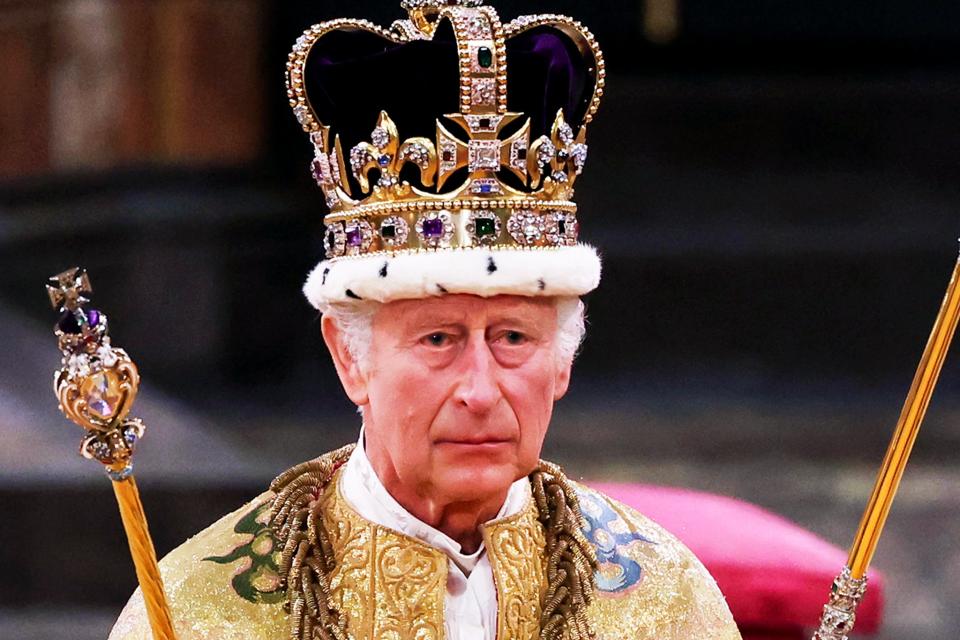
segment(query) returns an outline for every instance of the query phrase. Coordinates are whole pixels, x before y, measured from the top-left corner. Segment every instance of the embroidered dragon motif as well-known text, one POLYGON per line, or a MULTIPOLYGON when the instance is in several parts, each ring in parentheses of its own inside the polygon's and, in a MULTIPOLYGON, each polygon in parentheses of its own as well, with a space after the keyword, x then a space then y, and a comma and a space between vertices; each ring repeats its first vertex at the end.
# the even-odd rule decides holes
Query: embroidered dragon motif
POLYGON ((626 550, 629 546, 638 542, 654 544, 654 542, 633 530, 623 518, 600 496, 591 491, 579 491, 578 495, 585 524, 583 534, 595 546, 598 563, 596 575, 596 586, 599 591, 623 595, 639 585, 643 574, 643 568, 626 554, 626 550))
POLYGON ((278 567, 280 552, 272 530, 269 526, 269 514, 270 502, 259 505, 240 519, 234 527, 234 532, 251 536, 249 541, 236 547, 226 555, 206 557, 202 560, 226 565, 241 560, 232 580, 232 586, 239 596, 253 603, 273 604, 282 601, 284 597, 278 567))

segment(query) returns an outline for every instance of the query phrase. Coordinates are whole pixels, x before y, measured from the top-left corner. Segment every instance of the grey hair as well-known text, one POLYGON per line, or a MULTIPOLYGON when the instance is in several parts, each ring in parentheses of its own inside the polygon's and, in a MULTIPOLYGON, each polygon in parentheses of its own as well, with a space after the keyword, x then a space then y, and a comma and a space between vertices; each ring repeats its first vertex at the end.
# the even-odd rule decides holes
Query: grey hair
MULTIPOLYGON (((362 368, 366 365, 372 341, 372 332, 373 318, 382 303, 370 301, 361 301, 348 304, 330 304, 324 314, 332 319, 343 334, 347 350, 362 368)), ((576 355, 585 335, 585 305, 578 296, 554 297, 557 313, 557 332, 554 343, 557 355, 563 362, 572 362, 576 355)))

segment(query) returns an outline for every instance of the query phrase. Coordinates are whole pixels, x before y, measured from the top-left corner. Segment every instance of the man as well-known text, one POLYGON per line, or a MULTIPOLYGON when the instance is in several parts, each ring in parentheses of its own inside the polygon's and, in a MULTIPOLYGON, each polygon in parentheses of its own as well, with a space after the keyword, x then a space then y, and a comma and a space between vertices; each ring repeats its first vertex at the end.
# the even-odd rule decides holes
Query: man
MULTIPOLYGON (((697 559, 671 535, 630 508, 569 480, 558 467, 538 459, 555 402, 565 394, 584 327, 581 297, 599 283, 600 261, 594 249, 579 243, 572 186, 586 158, 585 131, 602 95, 603 61, 594 39, 580 24, 559 16, 527 16, 503 26, 493 9, 468 2, 410 2, 410 18, 385 31, 362 21, 334 21, 313 27, 297 42, 287 67, 291 105, 315 146, 314 173, 328 200, 326 255, 303 289, 322 316, 321 329, 345 392, 364 417, 358 442, 293 468, 277 477, 268 492, 216 523, 171 553, 161 564, 179 638, 485 639, 735 639, 740 637, 718 587, 697 559), (467 142, 450 133, 425 98, 412 105, 398 78, 412 87, 436 81, 438 113, 467 132, 467 142), (447 113, 450 61, 460 90, 459 113, 447 113), (369 142, 359 138, 373 100, 381 110, 369 142), (427 110, 436 136, 400 139, 400 129, 422 134, 427 110), (343 161, 341 134, 352 143, 349 175, 343 161), (357 78, 378 78, 367 94, 355 92, 357 78), (459 172, 467 179, 446 192, 442 185, 459 172)), ((135 593, 110 636, 115 640, 149 637, 142 601, 135 593)))

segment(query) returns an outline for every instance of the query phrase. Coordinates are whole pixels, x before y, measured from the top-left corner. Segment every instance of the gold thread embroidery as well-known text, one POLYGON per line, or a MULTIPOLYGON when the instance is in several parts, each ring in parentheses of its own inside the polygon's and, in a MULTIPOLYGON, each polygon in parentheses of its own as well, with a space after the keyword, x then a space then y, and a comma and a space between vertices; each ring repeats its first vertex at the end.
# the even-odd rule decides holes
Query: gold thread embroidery
POLYGON ((444 604, 446 592, 447 559, 443 553, 407 536, 365 520, 347 504, 339 489, 339 472, 327 486, 321 511, 324 526, 328 532, 334 553, 335 565, 330 578, 330 597, 345 618, 350 637, 359 640, 442 640, 444 636, 444 604))
POLYGON ((531 640, 538 637, 541 612, 541 600, 545 591, 545 538, 543 528, 539 522, 535 504, 531 498, 524 510, 515 516, 499 520, 484 527, 484 538, 493 571, 498 596, 497 637, 521 640, 531 640))

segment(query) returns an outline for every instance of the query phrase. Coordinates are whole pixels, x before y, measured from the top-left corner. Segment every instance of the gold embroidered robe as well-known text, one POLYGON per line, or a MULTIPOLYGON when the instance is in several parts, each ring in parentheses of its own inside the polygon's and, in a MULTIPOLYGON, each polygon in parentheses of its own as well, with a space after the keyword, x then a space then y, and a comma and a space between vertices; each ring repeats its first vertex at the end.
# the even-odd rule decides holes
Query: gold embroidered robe
MULTIPOLYGON (((600 640, 737 640, 741 637, 715 581, 693 554, 677 539, 638 512, 582 485, 576 485, 586 525, 584 533, 596 548, 599 562, 595 599, 586 612, 600 640)), ((291 632, 277 569, 279 550, 268 524, 269 491, 224 517, 167 555, 160 563, 179 640, 289 640, 291 632)), ((353 640, 442 640, 447 561, 445 554, 415 539, 363 519, 340 494, 339 472, 322 495, 324 524, 333 544, 337 567, 330 576, 332 598, 346 618, 353 640)), ((532 499, 520 513, 483 525, 483 536, 498 594, 498 639, 524 640, 537 638, 541 596, 545 588, 544 534, 532 499)), ((108 640, 151 640, 151 636, 140 591, 136 591, 121 614, 108 640)))

